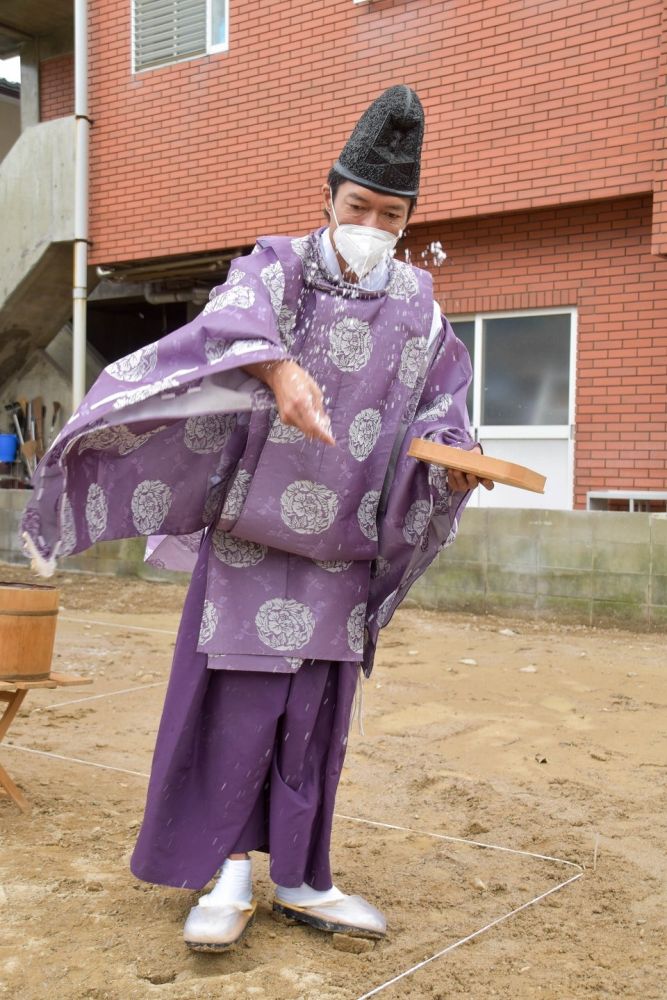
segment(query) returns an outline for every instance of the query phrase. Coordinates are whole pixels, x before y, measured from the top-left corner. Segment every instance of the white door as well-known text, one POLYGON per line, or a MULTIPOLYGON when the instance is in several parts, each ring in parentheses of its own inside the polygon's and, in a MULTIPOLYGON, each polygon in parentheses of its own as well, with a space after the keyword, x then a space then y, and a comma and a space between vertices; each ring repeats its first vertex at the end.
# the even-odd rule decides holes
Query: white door
POLYGON ((456 333, 470 351, 474 375, 468 399, 469 411, 475 435, 481 441, 486 454, 528 466, 548 477, 544 495, 496 484, 493 491, 477 490, 470 501, 480 506, 552 509, 573 509, 573 437, 576 313, 574 309, 546 310, 491 314, 450 320, 456 333))

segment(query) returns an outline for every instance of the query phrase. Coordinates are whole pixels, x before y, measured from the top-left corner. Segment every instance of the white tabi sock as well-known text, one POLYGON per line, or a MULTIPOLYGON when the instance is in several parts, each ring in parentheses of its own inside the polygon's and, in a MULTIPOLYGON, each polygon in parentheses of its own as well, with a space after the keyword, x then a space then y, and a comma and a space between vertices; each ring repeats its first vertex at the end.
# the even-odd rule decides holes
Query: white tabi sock
POLYGON ((305 907, 337 901, 345 898, 344 894, 334 886, 329 890, 319 891, 314 889, 304 882, 299 888, 289 888, 276 885, 276 897, 283 902, 305 907))
POLYGON ((224 862, 217 881, 211 892, 201 897, 197 904, 201 906, 218 906, 233 903, 250 903, 252 899, 252 862, 250 858, 246 859, 232 860, 228 858, 224 862))

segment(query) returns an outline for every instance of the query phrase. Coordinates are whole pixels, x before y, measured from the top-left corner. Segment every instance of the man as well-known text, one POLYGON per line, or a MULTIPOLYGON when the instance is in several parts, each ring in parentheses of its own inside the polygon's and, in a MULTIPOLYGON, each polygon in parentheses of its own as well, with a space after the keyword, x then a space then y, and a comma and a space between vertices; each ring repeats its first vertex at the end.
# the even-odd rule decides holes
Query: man
POLYGON ((100 538, 161 534, 150 544, 154 563, 177 566, 179 550, 194 564, 157 741, 144 820, 130 866, 137 878, 173 886, 201 889, 220 868, 216 884, 189 913, 183 938, 194 950, 219 951, 237 942, 254 917, 250 855, 253 850, 269 851, 275 910, 323 930, 382 937, 386 920, 369 902, 333 887, 328 859, 334 804, 359 671, 371 672, 378 634, 417 577, 454 534, 474 477, 417 463, 406 455, 412 436, 424 436, 466 449, 473 447, 464 401, 471 375, 468 356, 433 301, 431 276, 392 255, 416 202, 424 117, 416 93, 401 85, 384 92, 363 114, 322 189, 329 226, 303 237, 262 237, 251 255, 233 262, 225 284, 215 289, 201 316, 158 342, 108 366, 39 468, 34 498, 22 522, 27 547, 42 572, 52 571, 56 556, 78 551, 100 538))

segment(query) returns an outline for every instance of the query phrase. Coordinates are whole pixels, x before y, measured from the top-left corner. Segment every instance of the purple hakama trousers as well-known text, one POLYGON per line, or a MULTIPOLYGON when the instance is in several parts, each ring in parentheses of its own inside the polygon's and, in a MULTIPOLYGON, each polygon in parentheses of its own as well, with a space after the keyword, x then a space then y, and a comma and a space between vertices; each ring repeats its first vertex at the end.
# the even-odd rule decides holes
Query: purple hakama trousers
POLYGON ((255 850, 269 851, 271 880, 286 887, 298 887, 304 882, 321 891, 332 886, 329 853, 335 796, 344 759, 358 667, 354 662, 307 661, 293 674, 207 669, 207 655, 196 652, 206 585, 206 571, 211 536, 203 543, 186 600, 176 643, 172 670, 155 749, 143 822, 130 863, 132 873, 144 881, 191 889, 202 889, 231 853, 255 850))

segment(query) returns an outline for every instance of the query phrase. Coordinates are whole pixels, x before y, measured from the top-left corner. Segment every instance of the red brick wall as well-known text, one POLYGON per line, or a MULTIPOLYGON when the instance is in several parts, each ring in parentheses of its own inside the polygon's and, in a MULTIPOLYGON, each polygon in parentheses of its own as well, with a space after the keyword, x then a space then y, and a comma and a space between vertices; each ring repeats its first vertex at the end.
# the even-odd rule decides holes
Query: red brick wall
POLYGON ((439 239, 448 255, 445 265, 433 271, 438 299, 448 315, 557 306, 578 307, 575 479, 575 506, 583 508, 587 489, 667 489, 667 262, 650 254, 651 198, 644 197, 414 227, 409 243, 415 262, 429 242, 439 239))
POLYGON ((651 191, 653 182, 662 0, 521 0, 385 0, 356 6, 349 0, 231 1, 230 51, 131 75, 130 1, 98 0, 91 7, 91 113, 93 117, 91 193, 93 263, 101 263, 214 249, 252 242, 258 232, 306 230, 319 215, 318 186, 361 110, 385 86, 404 80, 417 88, 428 112, 422 202, 430 219, 459 217, 651 191))
POLYGON ((667 255, 667 0, 663 0, 662 24, 658 82, 656 90, 656 122, 654 196, 653 217, 653 252, 667 255))
POLYGON ((72 54, 68 54, 41 61, 39 68, 40 121, 45 121, 74 114, 74 58, 72 54))

